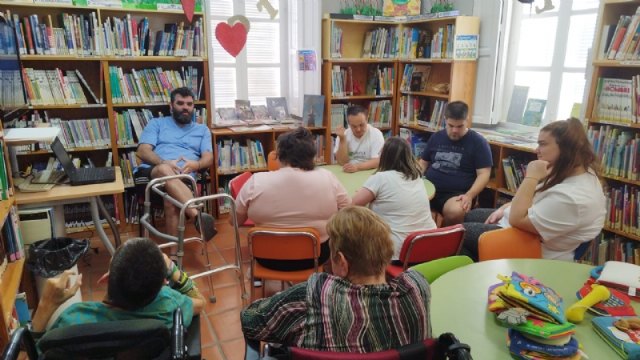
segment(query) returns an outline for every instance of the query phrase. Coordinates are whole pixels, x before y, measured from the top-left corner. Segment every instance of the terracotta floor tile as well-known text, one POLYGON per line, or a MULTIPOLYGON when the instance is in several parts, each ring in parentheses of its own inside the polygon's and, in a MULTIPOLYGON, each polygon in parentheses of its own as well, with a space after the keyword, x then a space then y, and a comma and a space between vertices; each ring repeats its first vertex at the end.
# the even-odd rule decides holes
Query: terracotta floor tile
POLYGON ((239 313, 236 309, 211 315, 207 315, 213 326, 218 339, 221 342, 242 338, 242 334, 239 313))
POLYGON ((240 360, 244 359, 245 351, 246 347, 245 343, 244 338, 237 339, 221 343, 221 346, 224 354, 228 360, 240 360))
POLYGON ((218 344, 217 336, 216 338, 213 328, 205 314, 201 314, 200 318, 201 340, 201 344, 203 348, 212 345, 218 344))
MULTIPOLYGON (((206 314, 214 314, 236 309, 238 311, 245 305, 242 299, 241 288, 237 283, 236 285, 231 285, 219 288, 215 288, 215 295, 217 299, 216 303, 207 303, 205 310, 206 314)), ((205 297, 209 296, 208 290, 201 291, 205 297)), ((206 287, 201 289, 207 289, 206 287)))
POLYGON ((202 358, 208 360, 225 360, 226 358, 222 355, 221 350, 221 348, 217 345, 213 345, 215 346, 211 346, 204 348, 203 346, 202 351, 202 358))

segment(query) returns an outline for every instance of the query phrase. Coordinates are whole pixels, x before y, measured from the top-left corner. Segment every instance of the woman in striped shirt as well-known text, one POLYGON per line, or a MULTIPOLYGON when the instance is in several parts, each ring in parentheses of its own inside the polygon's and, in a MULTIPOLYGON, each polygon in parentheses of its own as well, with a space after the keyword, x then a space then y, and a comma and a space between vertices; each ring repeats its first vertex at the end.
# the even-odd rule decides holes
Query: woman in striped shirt
POLYGON ((410 270, 389 281, 385 277, 385 268, 390 263, 393 252, 389 226, 374 212, 364 207, 350 206, 341 210, 330 218, 327 228, 330 240, 330 259, 334 275, 323 273, 313 274, 309 279, 269 298, 257 300, 241 312, 241 321, 249 352, 256 348, 259 341, 273 342, 285 345, 325 351, 366 353, 390 349, 421 341, 431 336, 429 313, 430 290, 427 281, 417 272, 410 270))

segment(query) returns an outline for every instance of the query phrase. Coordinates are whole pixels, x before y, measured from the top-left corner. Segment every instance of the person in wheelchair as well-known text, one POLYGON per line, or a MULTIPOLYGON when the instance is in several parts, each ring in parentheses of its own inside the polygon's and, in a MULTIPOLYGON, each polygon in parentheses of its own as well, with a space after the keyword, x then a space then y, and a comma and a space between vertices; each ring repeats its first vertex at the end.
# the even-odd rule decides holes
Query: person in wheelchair
POLYGON ((423 276, 414 270, 409 270, 390 280, 385 278, 385 270, 393 254, 393 243, 390 236, 390 228, 377 214, 365 207, 349 206, 333 215, 326 226, 330 239, 330 259, 334 275, 326 273, 314 273, 306 282, 295 285, 269 298, 257 300, 241 312, 240 317, 243 331, 247 344, 247 360, 255 357, 260 341, 324 351, 365 353, 391 349, 418 342, 431 337, 431 329, 429 309, 430 297, 429 285, 423 276))
POLYGON ((161 320, 170 328, 173 324, 173 313, 178 306, 181 310, 185 327, 189 326, 193 316, 199 314, 204 307, 205 300, 192 280, 173 263, 166 255, 161 252, 156 243, 147 238, 134 238, 127 241, 115 251, 108 270, 97 282, 107 282, 107 294, 102 302, 89 301, 76 303, 65 309, 49 328, 45 328, 52 315, 60 305, 73 296, 82 284, 82 275, 78 276, 74 284, 70 284, 71 271, 67 270, 60 277, 47 279, 36 313, 32 322, 32 331, 37 339, 44 331, 75 325, 120 320, 149 318, 161 320))
MULTIPOLYGON (((204 124, 200 124, 194 121, 194 96, 191 90, 185 86, 173 90, 170 95, 170 106, 171 116, 156 118, 151 120, 144 129, 140 139, 137 154, 143 162, 136 170, 135 177, 151 179, 178 174, 190 174, 194 176, 197 171, 209 168, 213 162, 213 154, 210 130, 204 124)), ((165 190, 170 196, 183 203, 192 198, 193 194, 187 185, 180 180, 174 179, 166 183, 165 190)), ((179 209, 165 199, 164 208, 167 234, 176 236, 179 217, 179 209)), ((215 228, 214 218, 210 214, 202 213, 202 225, 196 222, 196 226, 203 235, 205 240, 209 241, 217 232, 215 228)), ((198 219, 197 209, 188 209, 186 214, 189 219, 198 219)))

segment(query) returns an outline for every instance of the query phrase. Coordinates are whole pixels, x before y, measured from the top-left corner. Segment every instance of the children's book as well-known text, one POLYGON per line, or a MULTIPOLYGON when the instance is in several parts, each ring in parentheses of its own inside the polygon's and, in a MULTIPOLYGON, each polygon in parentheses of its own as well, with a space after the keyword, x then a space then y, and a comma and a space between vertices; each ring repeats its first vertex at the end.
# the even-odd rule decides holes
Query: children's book
POLYGON ((415 65, 412 73, 410 89, 412 91, 427 91, 427 86, 429 79, 431 70, 431 66, 419 65, 415 65))
POLYGON ((592 325, 596 333, 624 359, 640 359, 640 330, 634 330, 628 325, 630 321, 640 321, 637 317, 596 317, 592 319, 592 325))
MULTIPOLYGON (((598 303, 589 308, 588 311, 593 314, 599 316, 635 316, 636 314, 630 303, 630 298, 625 293, 609 287, 610 297, 606 301, 598 303)), ((581 299, 592 291, 591 285, 594 284, 594 280, 590 278, 576 294, 578 299, 581 299)))
POLYGON ((304 95, 303 110, 303 125, 311 127, 318 127, 322 126, 324 111, 324 103, 325 97, 322 95, 304 95))
POLYGON ((238 119, 243 120, 253 120, 255 117, 251 108, 249 100, 235 100, 235 108, 238 119))
POLYGON ((258 121, 271 120, 266 105, 252 105, 251 108, 252 111, 256 120, 258 121))
POLYGON ((561 324, 566 322, 566 318, 564 313, 563 300, 554 290, 546 286, 536 279, 513 271, 510 280, 505 280, 505 286, 498 291, 498 296, 510 307, 519 307, 527 310, 535 317, 544 321, 561 324))
POLYGON ((522 120, 523 125, 539 127, 541 123, 545 108, 546 104, 546 100, 540 99, 529 98, 526 105, 522 120))
POLYGON ((270 117, 283 123, 291 122, 295 122, 290 116, 288 109, 287 102, 285 97, 266 97, 267 105, 267 109, 270 117))
POLYGON ((555 359, 578 360, 582 358, 578 350, 578 342, 573 336, 567 344, 561 345, 551 345, 538 343, 524 336, 516 330, 510 329, 508 332, 508 344, 509 350, 512 356, 517 359, 555 359))

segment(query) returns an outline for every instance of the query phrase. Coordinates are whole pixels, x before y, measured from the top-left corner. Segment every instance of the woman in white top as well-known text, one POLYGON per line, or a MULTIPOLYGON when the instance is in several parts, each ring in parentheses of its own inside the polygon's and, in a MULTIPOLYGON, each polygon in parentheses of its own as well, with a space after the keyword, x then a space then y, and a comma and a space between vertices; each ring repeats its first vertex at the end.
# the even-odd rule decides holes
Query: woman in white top
POLYGON ((595 155, 589 142, 582 124, 578 119, 571 118, 565 121, 552 122, 540 130, 536 152, 538 159, 528 163, 526 174, 512 201, 495 210, 483 209, 473 210, 466 215, 464 225, 467 230, 463 249, 464 253, 477 260, 477 244, 479 235, 486 231, 507 227, 514 227, 541 236, 543 258, 573 261, 574 251, 581 243, 590 241, 599 234, 604 224, 606 212, 605 205, 605 197, 597 173, 598 166, 595 155))
POLYGON ((406 141, 398 137, 392 137, 386 140, 380 154, 380 161, 376 171, 364 184, 362 188, 357 191, 353 198, 353 204, 363 206, 369 203, 369 208, 375 212, 387 222, 391 229, 391 234, 394 245, 394 251, 393 260, 398 260, 401 247, 407 235, 415 231, 433 229, 437 227, 431 216, 429 200, 421 175, 421 171, 417 161, 413 155, 410 147, 406 141))

